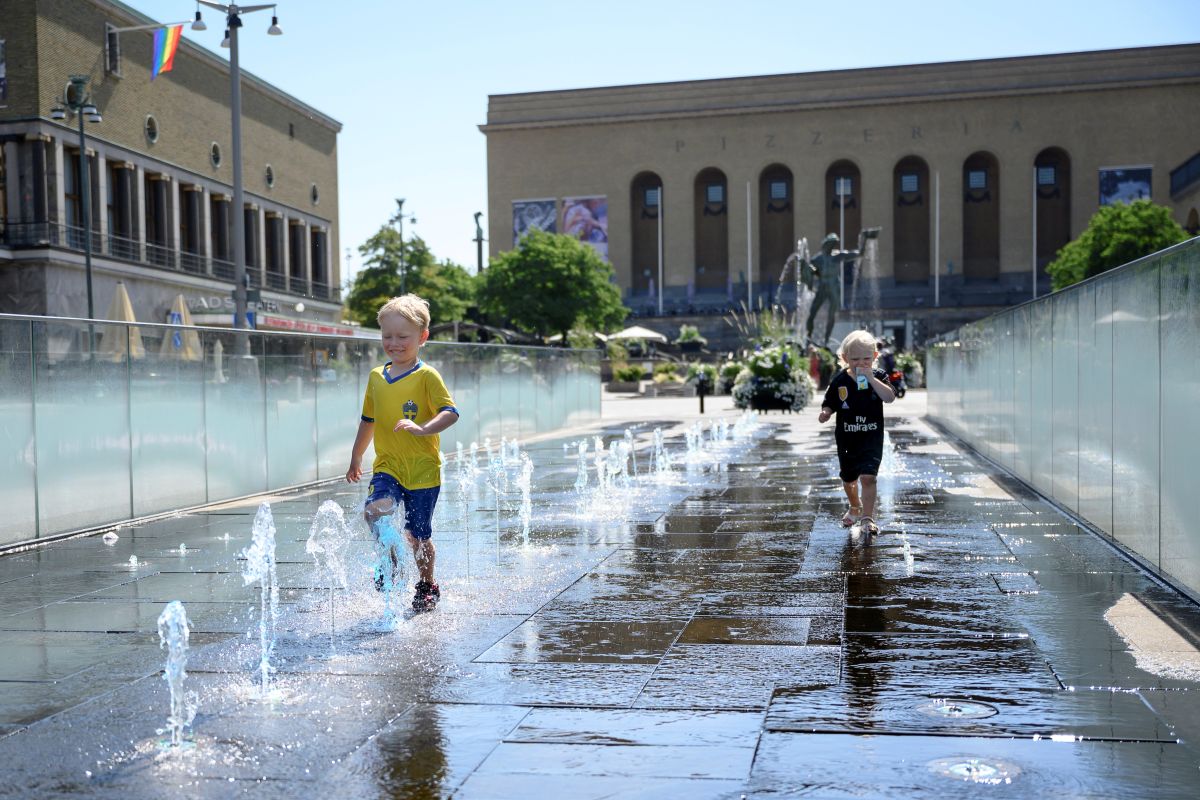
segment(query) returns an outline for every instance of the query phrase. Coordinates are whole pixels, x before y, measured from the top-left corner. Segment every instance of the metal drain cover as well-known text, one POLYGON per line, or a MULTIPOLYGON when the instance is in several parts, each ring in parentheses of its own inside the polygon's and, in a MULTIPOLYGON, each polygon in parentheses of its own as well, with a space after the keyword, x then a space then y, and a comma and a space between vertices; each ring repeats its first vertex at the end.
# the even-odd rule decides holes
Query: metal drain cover
POLYGON ((997 714, 999 710, 988 704, 972 701, 950 698, 936 698, 917 707, 917 711, 927 716, 945 719, 980 719, 989 717, 997 714))
POLYGON ((983 759, 962 756, 934 760, 927 763, 930 771, 942 776, 973 783, 993 785, 1010 784, 1021 772, 1020 768, 1011 763, 995 759, 983 759))

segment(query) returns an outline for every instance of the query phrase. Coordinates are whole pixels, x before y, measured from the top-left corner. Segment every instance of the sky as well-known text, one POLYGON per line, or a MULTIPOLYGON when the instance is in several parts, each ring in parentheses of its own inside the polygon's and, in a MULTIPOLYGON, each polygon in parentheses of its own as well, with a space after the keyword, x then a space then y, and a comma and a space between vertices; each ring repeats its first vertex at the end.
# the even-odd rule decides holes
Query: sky
MULTIPOLYGON (((359 246, 389 220, 400 197, 417 222, 405 224, 405 236, 420 235, 439 259, 449 259, 475 270, 474 212, 487 212, 486 141, 478 126, 486 121, 488 95, 618 85, 790 73, 1200 42, 1200 19, 1195 0, 1089 0, 909 0, 816 3, 805 0, 619 0, 574 4, 527 0, 516 4, 470 0, 414 3, 397 0, 280 0, 276 9, 284 36, 267 37, 271 11, 246 14, 239 43, 241 67, 344 124, 339 137, 339 220, 343 279, 348 281, 360 266, 359 246)), ((123 0, 127 4, 163 23, 192 18, 197 6, 187 0, 123 0)), ((227 58, 220 12, 203 8, 208 32, 183 31, 184 37, 227 58)))

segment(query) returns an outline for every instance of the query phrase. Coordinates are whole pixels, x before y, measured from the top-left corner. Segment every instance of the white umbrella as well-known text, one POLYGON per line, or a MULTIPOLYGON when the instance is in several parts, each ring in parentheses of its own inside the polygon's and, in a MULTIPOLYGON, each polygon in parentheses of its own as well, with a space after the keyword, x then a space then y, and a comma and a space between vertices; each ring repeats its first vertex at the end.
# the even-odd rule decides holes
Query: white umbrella
MULTIPOLYGON (((100 343, 98 349, 100 353, 115 362, 123 361, 128 351, 129 357, 136 359, 144 357, 145 351, 139 328, 135 326, 102 326, 100 343)), ((113 299, 106 314, 107 319, 124 322, 136 322, 130 299, 123 282, 118 282, 113 299)))
POLYGON ((160 356, 175 356, 185 361, 198 361, 202 359, 203 353, 198 332, 194 330, 187 330, 186 327, 194 327, 189 311, 186 306, 183 295, 178 294, 168 314, 168 324, 175 326, 185 326, 185 329, 173 329, 167 332, 163 338, 159 353, 160 356))
POLYGON ((662 334, 641 326, 633 326, 608 336, 608 339, 640 339, 649 341, 668 342, 668 337, 662 334))

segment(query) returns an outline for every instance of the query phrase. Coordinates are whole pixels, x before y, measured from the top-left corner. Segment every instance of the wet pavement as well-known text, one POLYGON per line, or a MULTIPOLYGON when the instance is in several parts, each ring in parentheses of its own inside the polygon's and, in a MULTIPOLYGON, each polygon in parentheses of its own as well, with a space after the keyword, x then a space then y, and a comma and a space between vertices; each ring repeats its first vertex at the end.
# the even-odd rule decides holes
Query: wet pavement
MULTIPOLYGON (((602 425, 522 444, 535 464, 529 541, 522 534, 515 483, 475 475, 464 490, 448 477, 434 525, 443 601, 433 613, 385 621, 384 599, 371 587, 371 542, 360 524, 349 544, 349 585, 334 590, 332 640, 328 583, 304 548, 318 505, 333 498, 353 520, 366 488, 334 485, 269 498, 277 531, 279 610, 272 693, 264 701, 258 688, 260 596, 241 575, 257 502, 227 505, 119 530, 115 545, 92 536, 0 558, 0 797, 291 797, 619 798, 861 797, 1197 797, 1200 775, 1200 610, 1039 499, 944 440, 922 420, 924 394, 915 392, 888 408, 889 450, 880 479, 880 536, 844 530, 831 427, 817 425, 814 414, 763 416, 755 430, 706 447, 686 464, 685 430, 697 417, 695 400, 606 398, 602 425), (185 689, 196 692, 199 711, 180 751, 163 750, 169 702, 156 619, 172 599, 184 602, 192 628, 185 689), (598 495, 591 450, 588 488, 577 494, 576 441, 620 440, 627 427, 636 437, 638 474, 598 495), (674 465, 666 476, 650 472, 654 428, 662 426, 674 465)), ((738 416, 720 399, 709 399, 706 423, 738 416)))

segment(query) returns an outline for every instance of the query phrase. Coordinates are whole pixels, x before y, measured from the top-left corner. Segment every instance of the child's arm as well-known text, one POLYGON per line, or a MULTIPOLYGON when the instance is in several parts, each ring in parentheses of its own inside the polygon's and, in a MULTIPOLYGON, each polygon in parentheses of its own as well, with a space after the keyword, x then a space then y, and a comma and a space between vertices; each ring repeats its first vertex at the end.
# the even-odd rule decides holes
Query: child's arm
POLYGON ((870 371, 867 375, 869 383, 880 398, 885 403, 892 403, 895 399, 895 391, 889 382, 881 381, 870 371))
POLYGON ((447 409, 441 411, 431 419, 423 425, 419 425, 414 421, 406 419, 399 420, 394 428, 395 431, 405 430, 417 436, 427 436, 437 434, 453 425, 458 421, 459 415, 454 411, 447 409))
POLYGON ((823 406, 820 411, 818 418, 819 422, 822 423, 826 422, 833 415, 833 411, 827 407, 823 406))
POLYGON ((354 483, 360 481, 363 471, 361 465, 362 457, 373 436, 374 423, 363 420, 360 423, 352 449, 352 453, 350 465, 346 475, 347 482, 354 483))

